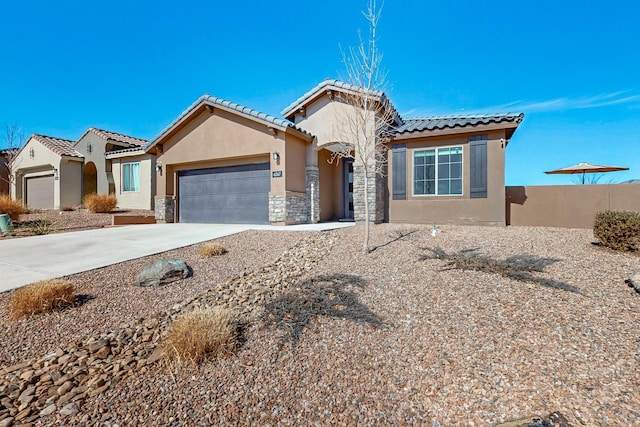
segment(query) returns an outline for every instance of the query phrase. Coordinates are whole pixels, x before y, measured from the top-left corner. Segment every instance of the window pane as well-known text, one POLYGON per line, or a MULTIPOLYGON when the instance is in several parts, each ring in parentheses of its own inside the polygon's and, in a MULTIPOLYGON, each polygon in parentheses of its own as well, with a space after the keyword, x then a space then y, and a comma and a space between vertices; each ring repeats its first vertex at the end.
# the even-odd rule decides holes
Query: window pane
POLYGON ((130 165, 128 164, 124 164, 126 165, 123 165, 122 175, 123 179, 123 191, 130 191, 131 182, 130 179, 130 165))
POLYGON ((425 162, 425 157, 423 156, 416 156, 414 160, 414 164, 417 166, 423 165, 425 162))
POLYGON ((449 161, 449 156, 448 152, 444 154, 441 152, 445 150, 440 150, 439 153, 438 158, 438 162, 441 163, 448 163, 449 161))
POLYGON ((426 182, 426 186, 425 190, 426 190, 424 194, 428 194, 431 195, 435 194, 435 181, 433 180, 429 180, 427 181, 426 182))
POLYGON ((452 163, 450 167, 450 177, 453 178, 461 178, 462 176, 462 164, 460 163, 452 163))
POLYGON ((426 178, 429 179, 435 179, 435 166, 429 166, 425 167, 427 168, 426 178))
POLYGON ((462 153, 460 152, 461 153, 451 154, 450 159, 451 162, 462 162, 462 153))
POLYGON ((424 182, 422 181, 415 181, 414 184, 414 194, 417 195, 421 195, 425 194, 424 189, 424 182))
POLYGON ((447 180, 438 180, 438 194, 443 195, 449 194, 449 181, 447 180))
POLYGON ((462 180, 460 179, 451 179, 450 182, 450 194, 462 194, 462 180))
POLYGON ((438 178, 440 179, 449 178, 449 165, 445 163, 446 164, 439 164, 438 167, 438 178))
POLYGON ((417 166, 415 167, 414 178, 416 180, 424 180, 425 178, 425 170, 424 166, 417 166))
POLYGON ((131 165, 131 191, 139 191, 140 189, 140 182, 139 163, 134 163, 132 164, 131 165))

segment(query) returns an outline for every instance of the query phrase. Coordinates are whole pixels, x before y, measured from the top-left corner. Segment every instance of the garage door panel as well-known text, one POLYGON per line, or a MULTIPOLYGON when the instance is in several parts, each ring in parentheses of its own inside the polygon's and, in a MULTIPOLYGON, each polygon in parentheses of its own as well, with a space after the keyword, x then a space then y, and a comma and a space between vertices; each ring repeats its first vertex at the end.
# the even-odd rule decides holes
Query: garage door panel
POLYGON ((54 209, 54 179, 53 175, 46 175, 48 176, 43 176, 28 178, 26 180, 26 195, 27 205, 32 209, 54 209))
POLYGON ((186 171, 180 171, 179 176, 179 222, 214 223, 268 223, 268 194, 270 190, 270 168, 269 163, 258 164, 186 171))

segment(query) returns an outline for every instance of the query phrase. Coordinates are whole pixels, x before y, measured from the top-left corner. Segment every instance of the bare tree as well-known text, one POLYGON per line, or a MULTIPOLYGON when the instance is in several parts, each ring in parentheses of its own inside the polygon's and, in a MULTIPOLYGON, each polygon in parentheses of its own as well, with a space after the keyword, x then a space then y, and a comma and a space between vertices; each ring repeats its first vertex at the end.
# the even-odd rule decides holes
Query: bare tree
POLYGON ((364 214, 365 232, 363 244, 363 252, 368 254, 371 216, 376 217, 376 211, 372 212, 372 206, 377 206, 375 198, 382 189, 376 190, 377 180, 385 175, 387 160, 387 143, 398 117, 397 113, 386 96, 387 72, 381 68, 383 55, 378 48, 377 30, 382 8, 378 8, 375 0, 369 0, 367 9, 362 12, 369 25, 368 39, 364 39, 358 30, 359 44, 341 53, 346 70, 346 86, 338 99, 349 107, 344 111, 340 111, 337 118, 336 132, 341 140, 338 150, 333 152, 330 163, 342 159, 354 159, 354 179, 361 179, 364 202, 364 214))
POLYGON ((14 164, 13 162, 19 151, 25 141, 25 137, 24 130, 14 123, 10 124, 5 124, 3 130, 4 144, 4 148, 1 150, 2 156, 0 156, 0 169, 4 169, 7 171, 7 175, 0 174, 0 179, 8 184, 10 189, 14 183, 15 177, 13 172, 14 164))

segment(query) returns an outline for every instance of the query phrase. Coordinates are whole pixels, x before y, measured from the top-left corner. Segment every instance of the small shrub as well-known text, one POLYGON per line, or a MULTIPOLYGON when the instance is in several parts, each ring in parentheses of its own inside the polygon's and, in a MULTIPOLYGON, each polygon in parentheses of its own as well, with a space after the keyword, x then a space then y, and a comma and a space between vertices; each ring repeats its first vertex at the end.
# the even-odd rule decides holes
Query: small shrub
POLYGON ((57 222, 49 221, 45 219, 39 219, 31 222, 29 227, 32 232, 37 235, 44 235, 49 234, 56 231, 58 226, 57 222))
POLYGON ((238 326, 236 317, 232 312, 225 308, 217 306, 212 308, 196 309, 177 318, 169 331, 164 345, 166 353, 180 361, 188 361, 194 364, 198 364, 209 358, 214 358, 231 354, 236 347, 238 342, 237 330, 238 326))
POLYGON ((115 195, 97 194, 93 193, 88 195, 84 197, 83 202, 84 206, 91 212, 96 213, 108 213, 114 210, 117 204, 117 200, 115 195))
POLYGON ((222 255, 228 252, 221 244, 213 242, 209 242, 203 244, 200 248, 200 257, 209 257, 222 255))
POLYGON ((640 213, 636 212, 622 211, 603 211, 596 214, 594 222, 593 232, 595 237, 599 240, 602 245, 618 251, 636 251, 640 250, 640 213))
POLYGON ((11 199, 8 195, 0 195, 0 214, 8 214, 12 221, 18 221, 20 215, 28 212, 27 207, 19 200, 15 200, 11 199))
POLYGON ((74 303, 74 285, 69 281, 58 279, 37 282, 18 289, 14 291, 10 299, 9 306, 9 311, 14 318, 18 318, 65 307, 74 303))

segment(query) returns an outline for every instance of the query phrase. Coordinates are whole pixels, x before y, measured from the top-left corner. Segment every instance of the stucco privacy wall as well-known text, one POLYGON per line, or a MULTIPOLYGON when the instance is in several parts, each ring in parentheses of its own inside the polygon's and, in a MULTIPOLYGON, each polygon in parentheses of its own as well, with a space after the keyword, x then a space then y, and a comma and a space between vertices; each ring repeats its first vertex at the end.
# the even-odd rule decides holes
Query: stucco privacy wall
POLYGON ((307 212, 299 212, 300 198, 306 198, 306 187, 305 183, 306 169, 305 159, 307 143, 293 135, 220 108, 206 108, 202 106, 184 123, 159 141, 157 162, 162 165, 162 170, 156 174, 157 181, 156 214, 159 220, 172 221, 178 217, 179 206, 167 207, 177 200, 178 171, 256 163, 269 162, 271 171, 282 171, 281 176, 271 176, 270 198, 276 204, 282 205, 285 215, 277 218, 274 222, 290 223, 299 222, 302 217, 306 218, 307 212), (165 217, 173 209, 173 218, 165 217))
POLYGON ((389 151, 388 169, 389 221, 409 223, 464 224, 505 225, 505 211, 504 207, 505 187, 504 175, 505 157, 505 129, 482 132, 462 133, 456 135, 427 137, 402 140, 406 145, 406 200, 394 200, 392 196, 393 174, 393 152, 389 151), (463 146, 462 196, 414 196, 413 191, 413 152, 420 149, 450 146, 463 146), (470 136, 487 135, 487 198, 470 198, 470 150, 469 146, 470 136))
POLYGON ((512 186, 506 187, 506 216, 507 224, 519 226, 540 226, 578 228, 592 228, 595 213, 606 210, 623 210, 640 212, 640 184, 611 184, 607 185, 570 185, 548 186, 512 186))
POLYGON ((110 159, 115 186, 115 192, 118 202, 118 206, 124 208, 133 209, 154 210, 154 194, 156 175, 155 167, 156 163, 155 155, 147 154, 143 156, 124 156, 110 159), (122 164, 139 163, 140 185, 139 191, 124 191, 122 183, 122 164), (147 182, 150 178, 151 182, 147 182))

